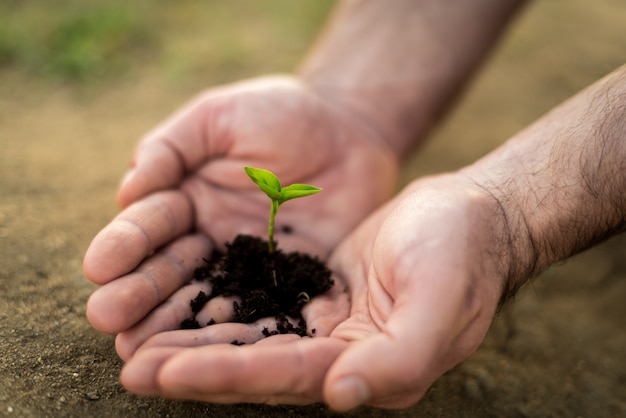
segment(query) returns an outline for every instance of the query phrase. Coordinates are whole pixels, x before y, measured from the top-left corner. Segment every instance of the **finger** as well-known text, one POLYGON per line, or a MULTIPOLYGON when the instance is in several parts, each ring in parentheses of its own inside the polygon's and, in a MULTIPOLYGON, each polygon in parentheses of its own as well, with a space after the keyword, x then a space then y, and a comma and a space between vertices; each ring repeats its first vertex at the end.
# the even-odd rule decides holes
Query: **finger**
POLYGON ((209 156, 205 139, 207 120, 210 119, 206 106, 202 106, 202 97, 186 106, 161 125, 144 137, 135 151, 132 167, 123 180, 118 193, 118 201, 121 206, 125 207, 144 196, 155 191, 170 188, 180 183, 186 174, 199 166, 209 156))
MULTIPOLYGON (((159 380, 159 373, 162 366, 172 357, 179 353, 183 349, 174 347, 153 349, 141 354, 141 358, 136 357, 125 365, 120 376, 120 380, 127 389, 139 395, 150 396, 160 396, 178 399, 191 399, 206 400, 206 393, 188 390, 181 396, 169 395, 162 389, 159 380)), ((252 403, 281 404, 302 404, 311 403, 310 399, 304 399, 300 396, 285 394, 279 397, 275 395, 272 403, 272 396, 264 395, 243 395, 239 393, 216 393, 211 396, 211 402, 228 404, 244 402, 252 403)), ((202 369, 197 369, 195 373, 202 373, 202 369)))
POLYGON ((333 278, 335 284, 326 293, 316 296, 308 303, 303 306, 302 313, 307 325, 307 334, 313 336, 328 336, 339 324, 347 319, 350 311, 350 305, 349 296, 345 284, 336 277, 333 278))
POLYGON ((327 377, 324 387, 324 398, 331 408, 338 411, 347 411, 361 405, 368 404, 376 406, 392 408, 403 408, 412 405, 422 397, 431 382, 424 379, 420 382, 416 381, 416 376, 422 377, 425 372, 424 365, 433 360, 432 353, 424 350, 403 351, 397 346, 404 343, 384 334, 377 334, 366 339, 355 342, 339 358, 327 377), (425 363, 418 365, 406 360, 412 356, 419 356, 425 363))
MULTIPOLYGON (((448 352, 453 341, 472 318, 462 313, 464 290, 444 285, 445 280, 426 281, 416 281, 417 285, 398 296, 394 304, 393 310, 381 332, 354 343, 340 356, 329 372, 325 385, 325 399, 333 409, 344 411, 363 404, 386 407, 405 408, 417 402, 436 379, 451 366, 448 352)), ((421 275, 416 271, 416 278, 421 275)))
MULTIPOLYGON (((214 324, 199 329, 182 329, 159 333, 151 337, 137 349, 142 350, 157 347, 196 347, 217 344, 232 344, 239 345, 271 342, 272 343, 298 340, 302 338, 299 334, 291 333, 281 334, 276 319, 268 317, 249 324, 229 322, 214 324)), ((294 327, 296 321, 288 317, 294 327)))
MULTIPOLYGON (((207 326, 198 330, 191 330, 181 329, 181 323, 185 320, 193 317, 192 307, 190 302, 198 296, 200 291, 210 295, 211 289, 207 282, 195 282, 182 288, 163 303, 152 310, 146 318, 134 327, 119 334, 116 339, 116 348, 119 356, 124 360, 130 359, 140 347, 165 346, 180 346, 224 343, 250 344, 270 335, 280 332, 276 318, 263 318, 251 324, 227 323, 207 326)), ((230 302, 231 309, 226 306, 219 309, 226 312, 224 320, 230 320, 235 315, 230 302)), ((287 316, 288 321, 295 327, 297 322, 287 316)), ((223 298, 217 298, 222 305, 229 299, 223 298)))
POLYGON ((201 309, 196 315, 195 318, 200 326, 205 326, 214 323, 223 323, 231 321, 235 314, 234 303, 241 303, 241 299, 238 297, 228 297, 218 296, 210 299, 201 309))
POLYGON ((191 280, 194 270, 206 263, 202 258, 211 252, 211 242, 204 236, 200 234, 184 236, 156 253, 139 266, 133 273, 113 281, 96 290, 90 297, 87 304, 87 316, 92 325, 102 332, 114 334, 124 331, 135 325, 153 309, 185 284, 191 280))
POLYGON ((122 360, 128 360, 143 343, 151 337, 159 333, 180 329, 183 321, 192 317, 193 314, 190 302, 202 291, 206 293, 210 293, 210 286, 205 282, 195 282, 181 288, 173 295, 151 311, 148 316, 135 326, 117 335, 115 343, 118 354, 122 360))
POLYGON ((189 231, 193 221, 193 208, 191 202, 183 193, 171 191, 152 195, 132 205, 122 212, 94 238, 85 255, 83 263, 84 272, 87 278, 98 284, 104 284, 131 271, 136 267, 149 255, 163 245, 189 231))
POLYGON ((143 344, 139 348, 137 352, 148 349, 158 347, 198 347, 207 345, 222 344, 233 344, 237 345, 252 344, 256 342, 264 337, 260 329, 249 324, 237 323, 227 323, 223 324, 217 324, 197 329, 183 329, 159 333, 151 337, 143 344))
POLYGON ((162 348, 146 351, 136 357, 134 361, 128 361, 123 368, 120 377, 121 382, 127 389, 139 395, 150 396, 159 396, 160 390, 157 380, 157 376, 161 365, 165 363, 169 357, 180 351, 180 348, 174 347, 162 348))
POLYGON ((125 365, 120 380, 130 390, 150 388, 157 388, 161 396, 180 399, 193 399, 211 402, 228 402, 309 403, 321 400, 321 385, 326 371, 347 343, 343 341, 326 338, 307 339, 281 344, 246 345, 240 347, 229 345, 214 345, 173 351, 169 349, 154 349, 142 350, 125 365), (146 373, 145 369, 152 370, 159 369, 154 373, 146 373), (165 356, 161 350, 169 350, 165 356))

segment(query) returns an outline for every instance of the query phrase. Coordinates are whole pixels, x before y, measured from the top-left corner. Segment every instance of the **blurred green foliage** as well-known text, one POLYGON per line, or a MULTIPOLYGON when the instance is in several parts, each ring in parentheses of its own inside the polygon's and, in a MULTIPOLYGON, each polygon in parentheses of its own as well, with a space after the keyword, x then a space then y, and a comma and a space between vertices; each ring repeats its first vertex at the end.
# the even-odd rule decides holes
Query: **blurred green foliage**
POLYGON ((120 72, 133 62, 131 58, 154 47, 156 40, 146 21, 141 19, 138 8, 133 9, 120 2, 95 2, 81 5, 77 2, 39 2, 1 1, 0 6, 0 67, 13 67, 37 76, 53 76, 65 79, 80 80, 95 76, 99 77, 120 72))
POLYGON ((174 78, 211 71, 218 78, 255 69, 262 71, 293 64, 296 55, 300 56, 322 25, 332 5, 333 0, 266 0, 262 1, 238 0, 181 0, 174 2, 162 0, 93 0, 89 1, 71 0, 50 1, 46 0, 0 0, 0 70, 18 71, 32 77, 60 79, 67 81, 80 82, 123 74, 143 63, 170 72, 174 78))

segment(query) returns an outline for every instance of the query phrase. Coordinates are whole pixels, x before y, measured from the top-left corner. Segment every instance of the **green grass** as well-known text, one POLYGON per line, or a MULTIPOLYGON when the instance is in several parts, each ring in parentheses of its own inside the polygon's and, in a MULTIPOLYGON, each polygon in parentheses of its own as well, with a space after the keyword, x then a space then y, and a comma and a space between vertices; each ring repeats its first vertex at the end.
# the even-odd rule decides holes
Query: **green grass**
POLYGON ((14 0, 0 0, 0 71, 15 71, 37 79, 61 80, 72 83, 81 83, 118 77, 144 65, 166 72, 173 78, 193 77, 208 73, 211 79, 231 79, 251 73, 290 69, 304 53, 320 27, 333 4, 332 0, 265 0, 260 2, 245 0, 218 1, 184 0, 173 2, 162 0, 102 0, 92 1, 66 0, 62 1, 32 0, 25 2, 14 0))

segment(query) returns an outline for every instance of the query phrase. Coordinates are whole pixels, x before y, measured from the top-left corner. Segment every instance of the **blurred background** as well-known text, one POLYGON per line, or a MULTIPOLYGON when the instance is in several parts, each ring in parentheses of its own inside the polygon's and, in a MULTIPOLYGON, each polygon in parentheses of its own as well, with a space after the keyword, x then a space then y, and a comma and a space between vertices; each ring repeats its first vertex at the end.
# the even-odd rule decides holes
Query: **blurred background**
MULTIPOLYGON (((121 364, 115 355, 112 338, 94 332, 85 319, 84 305, 93 287, 82 277, 81 258, 92 237, 116 214, 115 192, 138 138, 206 87, 269 73, 292 71, 313 42, 335 2, 328 0, 228 0, 43 1, 0 0, 0 297, 0 415, 38 416, 332 416, 324 407, 226 407, 138 398, 128 394, 116 382, 121 364)), ((401 413, 362 409, 355 416, 626 416, 626 364, 623 355, 626 339, 623 327, 626 266, 622 260, 626 245, 618 239, 548 272, 523 292, 514 308, 497 319, 482 348, 467 362, 442 378, 416 408, 401 413)), ((407 158, 400 183, 422 175, 456 169, 485 154, 557 104, 626 62, 626 5, 623 0, 554 0, 530 2, 456 106, 422 150, 407 158)))
POLYGON ((232 80, 251 74, 290 69, 296 63, 323 22, 333 2, 328 0, 294 2, 286 0, 271 0, 266 2, 181 0, 176 2, 140 0, 131 2, 118 0, 81 2, 76 0, 65 0, 60 2, 3 0, 0 4, 0 68, 6 71, 17 71, 53 83, 92 85, 127 80, 150 68, 169 82, 187 83, 200 80, 205 86, 211 83, 232 80))

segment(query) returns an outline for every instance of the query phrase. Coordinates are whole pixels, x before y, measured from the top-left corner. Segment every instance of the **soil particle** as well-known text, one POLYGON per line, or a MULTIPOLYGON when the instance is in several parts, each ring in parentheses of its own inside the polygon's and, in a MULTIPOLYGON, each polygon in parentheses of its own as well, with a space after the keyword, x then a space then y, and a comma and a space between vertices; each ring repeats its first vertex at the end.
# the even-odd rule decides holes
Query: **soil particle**
MULTIPOLYGON (((332 287, 331 271, 318 259, 299 252, 284 253, 279 249, 269 254, 267 241, 248 235, 238 235, 233 242, 226 244, 226 255, 215 252, 205 260, 208 264, 195 270, 194 277, 198 280, 210 280, 212 290, 210 294, 200 291, 196 297, 190 301, 191 311, 197 314, 210 299, 219 296, 238 296, 241 302, 233 302, 234 314, 233 322, 252 323, 260 319, 270 317, 276 318, 276 330, 263 329, 263 336, 292 333, 303 336, 307 335, 306 323, 301 313, 301 308, 314 297, 323 293, 332 287)), ((202 326, 195 318, 188 318, 181 323, 181 328, 186 329, 198 328, 202 326)))

